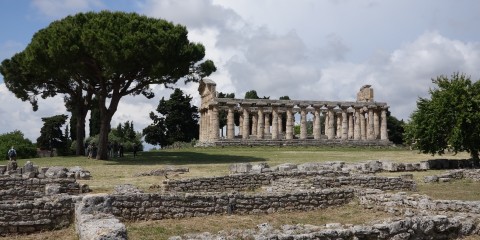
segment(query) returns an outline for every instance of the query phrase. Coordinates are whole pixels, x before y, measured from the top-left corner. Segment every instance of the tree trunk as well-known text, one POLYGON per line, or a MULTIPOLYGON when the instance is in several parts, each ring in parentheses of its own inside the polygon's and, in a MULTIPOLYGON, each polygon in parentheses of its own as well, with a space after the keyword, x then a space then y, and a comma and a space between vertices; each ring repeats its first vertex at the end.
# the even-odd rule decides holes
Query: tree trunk
POLYGON ((110 131, 110 126, 111 120, 113 116, 116 111, 121 97, 119 93, 114 91, 108 109, 105 107, 106 101, 106 94, 100 94, 98 97, 99 103, 98 101, 101 121, 100 126, 100 130, 98 146, 97 159, 100 160, 108 160, 108 135, 110 131))
POLYGON ((110 126, 111 118, 110 118, 106 116, 101 118, 101 122, 99 138, 98 146, 97 159, 102 160, 107 160, 108 158, 108 135, 110 130, 110 126))
POLYGON ((84 147, 85 129, 85 119, 86 115, 87 114, 83 114, 84 111, 86 113, 86 111, 78 110, 77 116, 76 129, 76 154, 77 156, 84 155, 84 151, 85 151, 84 147))

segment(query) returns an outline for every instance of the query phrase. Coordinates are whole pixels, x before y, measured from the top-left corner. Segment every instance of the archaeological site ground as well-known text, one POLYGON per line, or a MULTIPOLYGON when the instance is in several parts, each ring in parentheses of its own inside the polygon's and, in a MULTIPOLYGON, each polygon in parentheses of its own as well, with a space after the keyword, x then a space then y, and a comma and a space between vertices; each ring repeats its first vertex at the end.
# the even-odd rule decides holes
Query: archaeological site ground
POLYGON ((480 230, 480 170, 473 169, 466 153, 436 157, 394 147, 315 147, 299 146, 263 147, 238 147, 195 148, 142 153, 135 160, 131 155, 106 161, 94 160, 83 157, 61 157, 18 160, 19 169, 12 171, 2 167, 0 198, 0 223, 1 239, 259 239, 478 239, 480 230))

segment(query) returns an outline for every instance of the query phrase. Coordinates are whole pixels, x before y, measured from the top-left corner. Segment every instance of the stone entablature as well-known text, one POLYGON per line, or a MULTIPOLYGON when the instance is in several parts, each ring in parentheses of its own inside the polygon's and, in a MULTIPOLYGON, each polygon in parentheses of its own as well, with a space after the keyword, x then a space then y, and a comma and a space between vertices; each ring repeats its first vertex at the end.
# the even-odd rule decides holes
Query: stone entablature
POLYGON ((295 114, 300 114, 300 134, 298 138, 302 140, 312 138, 316 140, 325 139, 329 140, 378 141, 388 141, 387 124, 387 114, 388 107, 387 103, 373 101, 373 89, 368 86, 363 86, 359 93, 355 102, 341 101, 280 100, 260 99, 244 99, 216 98, 216 83, 209 79, 202 79, 198 89, 201 97, 200 116, 200 134, 199 139, 200 143, 215 143, 222 138, 219 134, 219 111, 226 111, 227 115, 226 134, 226 140, 232 140, 236 138, 246 140, 250 139, 263 140, 291 140, 295 138, 294 131, 295 114), (307 116, 310 112, 313 116, 313 136, 307 136, 307 116), (235 135, 234 113, 239 114, 238 134, 235 135), (286 124, 283 123, 285 117, 286 124))

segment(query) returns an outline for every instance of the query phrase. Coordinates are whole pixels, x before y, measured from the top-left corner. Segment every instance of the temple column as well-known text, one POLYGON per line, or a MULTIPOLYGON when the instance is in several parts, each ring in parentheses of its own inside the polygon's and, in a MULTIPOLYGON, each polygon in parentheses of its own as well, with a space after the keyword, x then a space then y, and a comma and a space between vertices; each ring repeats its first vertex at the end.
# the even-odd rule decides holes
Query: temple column
POLYGON ((380 139, 380 128, 379 117, 379 113, 378 109, 374 109, 373 113, 374 117, 373 116, 374 124, 374 139, 380 139))
POLYGON ((369 108, 368 111, 368 133, 367 137, 369 140, 373 140, 374 138, 374 119, 373 108, 369 108))
POLYGON ((336 114, 335 112, 336 118, 336 131, 335 135, 337 139, 340 139, 342 135, 342 130, 341 132, 342 126, 342 114, 341 112, 337 112, 336 114))
POLYGON ((380 129, 381 135, 380 133, 381 140, 388 140, 387 122, 387 116, 386 112, 388 108, 386 107, 381 109, 381 125, 380 129))
POLYGON ((323 111, 324 119, 324 133, 327 137, 328 139, 328 127, 329 123, 328 110, 324 112, 323 111))
POLYGON ((211 109, 210 120, 210 134, 211 134, 210 138, 213 142, 214 141, 218 140, 219 136, 219 126, 218 111, 218 107, 215 105, 213 105, 211 109))
POLYGON ((361 138, 361 123, 360 118, 361 120, 360 113, 360 108, 355 108, 355 113, 354 111, 355 116, 355 120, 354 135, 354 139, 356 140, 360 140, 361 138))
POLYGON ((263 112, 263 108, 261 107, 260 107, 258 109, 258 121, 257 138, 259 139, 263 139, 264 137, 264 132, 265 124, 264 120, 265 120, 263 112))
POLYGON ((270 134, 270 113, 266 113, 265 115, 264 113, 265 119, 265 134, 270 134))
POLYGON ((286 123, 286 136, 285 136, 287 140, 289 139, 293 139, 293 111, 292 107, 287 107, 286 116, 287 116, 286 123))
POLYGON ((276 140, 277 138, 278 140, 278 107, 272 107, 272 131, 271 129, 272 139, 276 140))
POLYGON ((205 116, 204 133, 204 139, 205 141, 209 141, 210 139, 210 112, 207 108, 205 112, 204 111, 205 116))
POLYGON ((366 140, 367 135, 366 132, 366 126, 365 115, 365 111, 363 108, 362 111, 360 113, 360 124, 361 138, 362 140, 366 140))
POLYGON ((343 140, 347 140, 348 138, 348 123, 347 108, 342 108, 342 122, 341 124, 342 128, 342 132, 341 139, 343 140))
POLYGON ((249 111, 247 108, 244 108, 243 111, 243 126, 242 135, 242 139, 248 139, 250 134, 250 130, 249 111))
POLYGON ((233 106, 228 106, 227 121, 227 139, 234 139, 234 111, 233 106))
POLYGON ((239 115, 240 115, 239 118, 239 131, 238 135, 242 136, 243 134, 242 135, 243 131, 243 120, 244 122, 243 117, 243 108, 242 111, 239 115))
POLYGON ((252 135, 256 136, 257 134, 258 122, 258 117, 256 113, 254 111, 252 114, 252 120, 251 135, 252 135))
POLYGON ((203 118, 203 111, 200 111, 199 127, 199 141, 202 142, 203 142, 203 121, 204 123, 203 118))
POLYGON ((349 114, 348 112, 348 139, 353 139, 354 137, 354 115, 351 111, 349 114))
POLYGON ((314 108, 314 122, 313 131, 314 139, 320 139, 321 135, 320 116, 320 109, 318 108, 314 108))
POLYGON ((306 139, 307 137, 307 126, 306 113, 306 109, 305 107, 301 107, 300 114, 301 114, 300 125, 300 139, 306 139))
POLYGON ((328 132, 327 137, 329 140, 334 139, 335 135, 334 122, 334 112, 333 107, 328 107, 328 132))
POLYGON ((283 130, 283 112, 282 114, 279 110, 278 113, 278 135, 280 139, 283 133, 284 133, 283 130))

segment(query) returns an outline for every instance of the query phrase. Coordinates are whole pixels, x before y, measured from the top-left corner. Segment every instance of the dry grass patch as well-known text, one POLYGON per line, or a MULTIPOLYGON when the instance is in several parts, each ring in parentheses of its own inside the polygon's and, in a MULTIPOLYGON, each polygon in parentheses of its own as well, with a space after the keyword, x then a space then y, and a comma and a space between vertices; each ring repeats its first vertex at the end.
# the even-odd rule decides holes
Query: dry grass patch
POLYGON ((323 225, 327 223, 358 224, 364 224, 371 221, 375 221, 388 218, 393 216, 383 212, 378 212, 370 210, 365 210, 355 202, 339 207, 334 207, 306 212, 288 212, 260 215, 233 215, 209 216, 200 218, 172 219, 153 221, 131 222, 126 224, 128 231, 129 239, 166 239, 171 236, 187 234, 188 233, 196 233, 207 232, 216 233, 222 230, 243 229, 250 229, 255 228, 258 224, 267 222, 277 228, 286 224, 302 224, 323 225))

